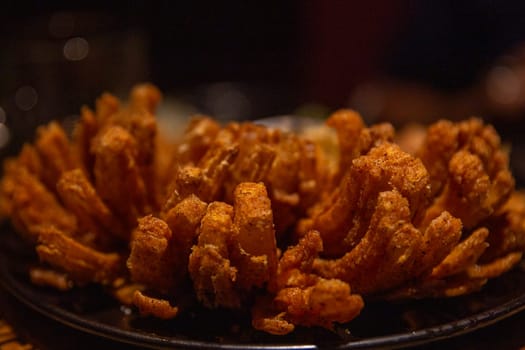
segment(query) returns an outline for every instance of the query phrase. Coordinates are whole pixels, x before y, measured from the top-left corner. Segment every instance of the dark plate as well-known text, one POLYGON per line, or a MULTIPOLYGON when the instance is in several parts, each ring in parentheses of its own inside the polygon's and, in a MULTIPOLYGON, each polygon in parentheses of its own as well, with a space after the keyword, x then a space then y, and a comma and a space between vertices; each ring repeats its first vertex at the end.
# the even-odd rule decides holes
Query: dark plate
POLYGON ((397 303, 368 302, 361 315, 348 324, 337 327, 333 332, 317 328, 307 329, 299 328, 292 334, 285 336, 273 336, 251 329, 248 312, 209 311, 202 309, 192 311, 172 321, 163 321, 139 317, 134 310, 122 307, 98 287, 92 286, 61 292, 32 285, 27 278, 27 268, 36 261, 35 255, 9 227, 2 227, 2 245, 0 252, 0 278, 5 288, 25 304, 48 317, 85 332, 118 341, 150 348, 261 349, 314 349, 324 347, 342 349, 397 348, 425 344, 464 334, 499 321, 525 309, 525 272, 521 269, 516 269, 501 277, 492 281, 480 292, 465 297, 397 303))

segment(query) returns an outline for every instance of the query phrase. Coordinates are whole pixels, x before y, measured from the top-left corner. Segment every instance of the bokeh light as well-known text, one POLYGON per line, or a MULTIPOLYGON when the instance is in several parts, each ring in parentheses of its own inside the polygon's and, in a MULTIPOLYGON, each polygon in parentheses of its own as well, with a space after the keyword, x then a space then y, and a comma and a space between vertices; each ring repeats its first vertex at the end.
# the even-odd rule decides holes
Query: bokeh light
POLYGON ((249 115, 251 110, 251 105, 249 100, 247 97, 235 84, 227 82, 211 84, 206 90, 205 97, 205 104, 210 111, 216 118, 224 120, 230 119, 242 119, 249 115))
POLYGON ((89 44, 86 39, 80 37, 76 37, 68 40, 65 44, 63 50, 64 57, 68 60, 73 61, 78 61, 82 60, 86 58, 89 52, 89 44))
POLYGON ((29 86, 23 86, 18 89, 15 94, 15 102, 18 108, 23 111, 28 111, 32 109, 36 105, 38 101, 38 93, 33 87, 29 86))
POLYGON ((0 124, 0 149, 6 146, 8 143, 10 139, 10 134, 9 130, 5 124, 0 124))
POLYGON ((489 72, 486 85, 487 94, 494 102, 505 105, 508 105, 516 103, 522 94, 522 84, 520 79, 515 72, 511 68, 504 66, 496 66, 489 72))

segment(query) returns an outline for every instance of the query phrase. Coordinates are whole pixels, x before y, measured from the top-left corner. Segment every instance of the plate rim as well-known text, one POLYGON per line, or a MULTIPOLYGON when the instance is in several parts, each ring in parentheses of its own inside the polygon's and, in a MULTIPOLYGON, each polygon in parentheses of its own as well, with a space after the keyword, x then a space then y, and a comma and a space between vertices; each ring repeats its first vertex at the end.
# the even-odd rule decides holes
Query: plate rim
MULTIPOLYGON (((175 346, 188 349, 200 349, 204 348, 225 350, 230 349, 275 350, 289 349, 298 350, 310 350, 319 348, 318 344, 265 344, 247 343, 239 344, 211 342, 198 340, 172 338, 152 333, 126 330, 107 323, 90 320, 74 312, 48 302, 40 303, 30 296, 32 292, 37 292, 38 286, 34 286, 18 279, 11 273, 5 252, 2 252, 0 261, 2 262, 0 269, 1 276, 0 281, 1 286, 22 303, 39 313, 64 325, 86 333, 115 341, 132 345, 145 346, 151 349, 165 349, 175 346), (25 289, 29 288, 29 292, 25 289)), ((525 310, 525 293, 504 303, 474 314, 450 322, 403 333, 397 333, 361 339, 349 340, 340 344, 332 344, 334 349, 348 350, 357 349, 393 349, 410 346, 426 345, 466 334, 491 325, 525 310)))

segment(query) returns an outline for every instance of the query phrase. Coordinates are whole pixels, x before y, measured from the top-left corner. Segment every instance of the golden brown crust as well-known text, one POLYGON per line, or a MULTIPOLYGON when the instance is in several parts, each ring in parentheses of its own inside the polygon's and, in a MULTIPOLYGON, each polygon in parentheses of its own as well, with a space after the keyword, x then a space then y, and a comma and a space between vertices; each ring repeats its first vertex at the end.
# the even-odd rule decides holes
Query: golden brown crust
POLYGON ((252 325, 257 329, 273 334, 281 335, 294 331, 295 325, 310 326, 319 326, 331 329, 336 322, 341 323, 348 322, 359 314, 364 305, 361 296, 352 293, 349 284, 337 279, 325 279, 312 273, 312 265, 322 248, 322 242, 318 232, 312 230, 300 240, 297 245, 289 248, 280 260, 277 273, 270 286, 270 290, 274 295, 273 299, 266 297, 260 297, 252 310, 252 325))
POLYGON ((513 193, 509 199, 497 213, 483 223, 489 230, 489 236, 487 241, 489 246, 480 259, 483 262, 487 262, 512 252, 519 252, 524 251, 525 247, 525 193, 522 191, 513 193))
POLYGON ((43 182, 51 191, 55 191, 55 184, 63 173, 74 168, 78 165, 70 147, 69 140, 63 128, 56 122, 52 122, 48 125, 39 127, 37 131, 37 138, 35 142, 35 147, 43 165, 40 176, 43 182))
POLYGON ((96 135, 99 130, 99 126, 94 112, 85 105, 81 109, 80 119, 74 127, 72 139, 72 151, 76 161, 90 179, 93 176, 92 171, 94 163, 94 156, 91 152, 91 144, 92 140, 96 135))
POLYGON ((410 208, 410 218, 417 219, 428 200, 429 191, 428 180, 428 175, 422 163, 417 159, 400 150, 398 146, 388 143, 384 143, 372 149, 367 155, 356 158, 342 180, 340 187, 335 189, 322 205, 314 211, 306 223, 298 228, 302 230, 314 229, 319 231, 323 239, 325 249, 324 254, 330 257, 338 257, 356 246, 365 233, 373 211, 379 192, 395 189, 408 199, 410 208))
POLYGON ((41 260, 60 270, 66 272, 70 278, 80 283, 87 283, 92 282, 107 285, 111 283, 117 277, 122 274, 124 266, 122 256, 116 253, 102 253, 79 243, 59 230, 53 227, 41 227, 38 238, 39 240, 36 250, 41 260))
POLYGON ((14 226, 25 238, 34 243, 38 240, 39 231, 39 227, 52 225, 70 235, 74 234, 77 229, 77 222, 76 218, 62 207, 53 193, 48 190, 39 180, 24 167, 17 164, 12 164, 13 166, 8 169, 2 180, 2 194, 7 202, 4 204, 14 226))
POLYGON ((95 155, 94 174, 95 187, 97 192, 110 208, 117 215, 123 218, 128 228, 135 227, 137 218, 149 212, 148 208, 147 193, 144 181, 141 175, 140 169, 137 163, 138 145, 136 140, 124 128, 117 126, 109 127, 99 135, 92 145, 92 150, 95 155))
POLYGON ((179 308, 170 304, 168 300, 166 300, 150 297, 145 295, 140 291, 136 290, 133 295, 133 304, 138 307, 140 314, 144 316, 153 316, 164 320, 175 318, 179 312, 179 308))
POLYGON ((234 217, 233 221, 234 227, 235 254, 236 264, 239 270, 238 284, 244 289, 249 289, 253 286, 261 287, 262 285, 273 277, 277 268, 277 250, 271 203, 265 187, 262 183, 252 183, 246 182, 238 185, 234 192, 234 217))
POLYGON ((237 269, 230 261, 230 246, 232 241, 233 215, 233 208, 229 205, 219 202, 213 202, 208 207, 206 213, 201 222, 198 244, 193 247, 189 262, 189 270, 198 300, 206 306, 214 308, 218 306, 232 308, 241 307, 241 297, 236 287, 237 269))
POLYGON ((137 228, 133 233, 130 245, 131 249, 130 254, 127 260, 127 266, 133 281, 149 286, 161 292, 166 293, 172 290, 176 287, 175 273, 172 269, 173 262, 175 258, 170 248, 170 242, 172 237, 172 233, 167 224, 163 221, 152 216, 147 216, 140 219, 137 228))
POLYGON ((0 186, 0 217, 9 217, 14 227, 35 246, 42 265, 30 270, 33 282, 62 290, 87 283, 100 283, 122 303, 136 306, 141 314, 164 319, 174 318, 192 302, 211 308, 252 309, 252 327, 273 334, 287 334, 299 326, 333 328, 335 323, 345 323, 355 318, 364 306, 363 297, 390 299, 457 296, 479 290, 488 280, 505 273, 519 263, 525 250, 525 194, 514 191, 514 180, 508 166, 508 154, 494 128, 475 118, 456 123, 442 120, 407 137, 395 138, 393 126, 387 123, 366 126, 358 112, 340 109, 328 118, 325 130, 335 129, 323 141, 311 131, 298 134, 248 122, 221 125, 208 116, 194 117, 180 141, 159 139, 155 110, 162 97, 159 90, 151 84, 136 85, 125 104, 106 92, 96 102, 94 111, 84 106, 71 140, 56 121, 39 128, 35 143, 25 145, 18 156, 6 160, 0 186), (407 145, 408 152, 395 144, 395 140, 407 145))
POLYGON ((425 141, 417 153, 429 171, 432 195, 435 199, 433 205, 428 212, 424 222, 427 222, 444 210, 448 210, 451 214, 460 218, 467 229, 473 229, 501 207, 507 200, 514 189, 514 181, 508 166, 508 156, 506 152, 501 146, 499 137, 494 129, 490 125, 486 125, 479 119, 473 118, 456 124, 448 121, 441 121, 429 127, 425 141))
POLYGON ((196 165, 204 155, 210 148, 216 136, 220 129, 220 125, 210 117, 201 115, 199 116, 194 116, 190 121, 184 133, 183 138, 179 144, 176 152, 177 162, 182 165, 196 165))
POLYGON ((57 183, 57 191, 66 208, 74 214, 79 222, 80 230, 86 232, 91 232, 95 237, 96 242, 101 247, 106 247, 111 244, 111 240, 115 238, 123 239, 127 237, 122 226, 99 196, 95 189, 81 169, 74 169, 63 173, 60 179, 57 183))
POLYGON ((461 225, 459 221, 445 214, 425 231, 421 232, 410 223, 410 213, 407 200, 402 197, 397 191, 380 192, 370 224, 365 235, 355 247, 339 259, 331 260, 317 259, 313 268, 322 276, 326 278, 337 278, 349 283, 356 292, 366 294, 376 293, 396 287, 422 274, 430 269, 448 254, 461 235, 461 225), (439 235, 434 234, 438 229, 439 235))
POLYGON ((235 198, 233 206, 220 202, 215 202, 210 204, 201 222, 198 244, 194 246, 190 256, 189 269, 197 296, 202 303, 210 307, 239 307, 254 288, 261 288, 274 277, 277 266, 277 250, 272 218, 271 204, 263 184, 249 183, 240 183, 234 191, 235 198))
POLYGON ((47 268, 38 267, 34 267, 29 270, 29 275, 31 282, 36 285, 41 286, 51 287, 61 291, 66 291, 71 289, 75 285, 70 279, 67 274, 59 272, 55 270, 47 268))
POLYGON ((336 186, 344 174, 350 167, 354 159, 367 153, 373 147, 385 142, 391 142, 394 137, 394 130, 392 125, 386 123, 380 124, 367 128, 359 114, 355 111, 347 109, 342 109, 333 113, 327 120, 327 125, 335 129, 337 133, 337 137, 339 145, 339 152, 340 156, 338 169, 333 180, 336 186))

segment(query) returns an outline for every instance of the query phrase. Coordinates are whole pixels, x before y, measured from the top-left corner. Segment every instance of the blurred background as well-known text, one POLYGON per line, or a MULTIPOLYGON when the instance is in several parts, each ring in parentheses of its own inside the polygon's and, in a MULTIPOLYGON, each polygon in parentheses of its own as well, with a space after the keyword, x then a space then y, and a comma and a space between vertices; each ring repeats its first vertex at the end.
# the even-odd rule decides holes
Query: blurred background
POLYGON ((55 119, 71 122, 77 117, 81 105, 93 105, 95 98, 106 90, 124 98, 131 86, 139 82, 150 81, 160 87, 166 97, 158 114, 173 121, 182 121, 195 112, 207 113, 221 120, 252 119, 276 115, 291 114, 323 117, 339 107, 350 107, 359 110, 369 123, 388 120, 399 126, 412 122, 428 123, 438 118, 461 119, 477 114, 495 125, 505 141, 513 144, 513 167, 519 182, 525 178, 525 140, 521 135, 525 127, 525 3, 521 0, 390 0, 346 1, 300 0, 255 2, 241 1, 141 1, 113 2, 29 1, 3 2, 0 21, 0 156, 16 152, 24 140, 31 138, 37 125, 55 119))

